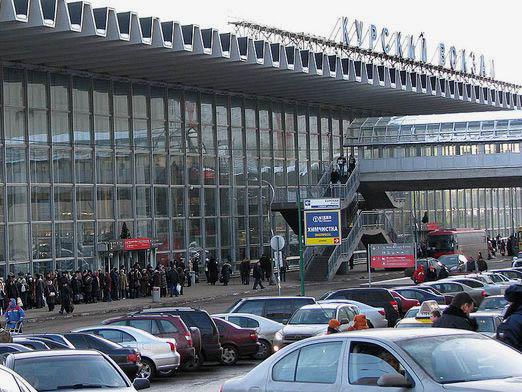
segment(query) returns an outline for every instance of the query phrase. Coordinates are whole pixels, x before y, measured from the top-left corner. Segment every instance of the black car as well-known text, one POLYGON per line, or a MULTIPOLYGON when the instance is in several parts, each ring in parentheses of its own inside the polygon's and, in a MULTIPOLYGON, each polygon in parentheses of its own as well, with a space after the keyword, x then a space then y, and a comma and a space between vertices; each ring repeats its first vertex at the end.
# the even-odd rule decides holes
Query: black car
POLYGON ((49 346, 48 346, 43 342, 36 340, 32 340, 28 338, 20 337, 14 337, 13 339, 13 343, 19 344, 24 346, 32 350, 39 351, 46 351, 51 350, 49 346))
POLYGON ((163 308, 158 308, 144 309, 138 314, 168 314, 178 316, 180 316, 184 323, 190 328, 198 328, 201 335, 201 352, 197 354, 200 361, 220 362, 222 355, 222 348, 220 342, 218 329, 215 323, 206 311, 188 307, 167 307, 163 308))
POLYGON ((281 297, 258 297, 244 298, 239 300, 227 310, 227 313, 245 313, 252 314, 267 318, 274 321, 282 323, 287 320, 289 320, 295 311, 306 305, 314 304, 316 303, 315 299, 311 297, 289 296, 285 296, 281 297))
POLYGON ((401 287, 397 288, 394 288, 394 290, 403 296, 407 298, 414 299, 418 300, 421 303, 428 300, 434 300, 441 305, 445 305, 446 303, 445 297, 442 295, 437 295, 433 293, 426 290, 421 289, 414 287, 401 287))
POLYGON ((354 288, 350 289, 344 289, 332 291, 326 293, 319 299, 324 300, 344 299, 358 301, 374 307, 382 307, 385 311, 389 326, 393 327, 396 323, 399 317, 399 310, 397 302, 389 291, 389 290, 382 288, 354 288))
POLYGON ((76 349, 83 350, 97 350, 109 356, 127 375, 131 380, 134 379, 139 369, 140 355, 136 349, 132 348, 127 348, 96 335, 84 333, 67 333, 63 335, 76 349))
POLYGON ((42 338, 54 341, 68 347, 69 349, 73 349, 75 348, 62 334, 52 333, 35 333, 25 334, 25 332, 22 336, 21 334, 20 337, 25 337, 30 339, 33 338, 42 338))

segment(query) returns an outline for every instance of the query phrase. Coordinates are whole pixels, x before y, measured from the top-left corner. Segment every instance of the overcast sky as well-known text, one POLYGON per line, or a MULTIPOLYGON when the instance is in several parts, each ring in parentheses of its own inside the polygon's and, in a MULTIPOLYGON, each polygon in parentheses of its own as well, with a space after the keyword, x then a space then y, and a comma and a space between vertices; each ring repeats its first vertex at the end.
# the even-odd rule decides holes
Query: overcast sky
POLYGON ((223 30, 231 30, 227 23, 231 19, 244 19, 270 25, 297 32, 304 32, 325 36, 329 35, 338 18, 342 16, 362 20, 366 26, 372 23, 376 25, 379 32, 384 25, 392 32, 400 30, 403 35, 425 33, 429 47, 428 61, 431 57, 438 42, 444 42, 447 47, 453 45, 458 49, 466 49, 468 53, 473 51, 495 60, 496 78, 500 80, 522 84, 522 73, 520 72, 522 53, 519 41, 522 9, 522 3, 518 1, 496 0, 433 0, 429 1, 415 0, 392 1, 388 0, 357 1, 343 1, 333 0, 310 2, 303 2, 267 0, 251 1, 246 0, 196 1, 148 0, 90 0, 95 7, 110 6, 119 11, 136 10, 140 16, 157 16, 164 20, 172 20, 187 24, 195 24, 205 27, 214 27, 223 30))

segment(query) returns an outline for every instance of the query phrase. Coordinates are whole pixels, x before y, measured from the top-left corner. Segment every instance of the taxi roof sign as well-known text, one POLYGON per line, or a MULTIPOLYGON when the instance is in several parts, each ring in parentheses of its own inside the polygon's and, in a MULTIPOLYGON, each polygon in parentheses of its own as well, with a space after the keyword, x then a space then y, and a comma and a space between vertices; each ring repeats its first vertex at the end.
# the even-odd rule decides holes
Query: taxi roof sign
POLYGON ((417 314, 416 318, 428 318, 430 317, 432 312, 436 310, 441 311, 441 310, 437 302, 433 300, 429 300, 423 302, 417 314))

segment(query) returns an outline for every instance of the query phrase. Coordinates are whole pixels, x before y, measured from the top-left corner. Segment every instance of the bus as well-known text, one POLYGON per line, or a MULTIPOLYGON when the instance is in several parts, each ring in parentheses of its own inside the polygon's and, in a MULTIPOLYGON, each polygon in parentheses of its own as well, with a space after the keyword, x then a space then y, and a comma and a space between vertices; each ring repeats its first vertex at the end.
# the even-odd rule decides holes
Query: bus
POLYGON ((478 253, 482 252, 483 257, 487 257, 488 253, 487 234, 485 230, 475 229, 445 229, 433 231, 428 233, 427 242, 427 248, 429 256, 437 258, 443 255, 450 254, 461 254, 467 257, 477 258, 478 253))

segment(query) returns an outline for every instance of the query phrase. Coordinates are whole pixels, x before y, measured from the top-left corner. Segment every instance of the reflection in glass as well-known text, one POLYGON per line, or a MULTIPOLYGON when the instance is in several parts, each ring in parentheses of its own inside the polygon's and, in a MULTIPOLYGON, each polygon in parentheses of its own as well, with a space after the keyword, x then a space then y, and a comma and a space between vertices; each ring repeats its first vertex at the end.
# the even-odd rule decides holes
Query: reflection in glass
POLYGON ((175 217, 180 217, 185 215, 184 210, 184 188, 171 188, 172 206, 172 216, 175 217))
POLYGON ((67 149, 66 150, 56 149, 53 152, 53 165, 54 183, 72 183, 72 166, 71 151, 67 149))
POLYGON ((78 187, 76 191, 77 220, 87 220, 94 219, 94 195, 93 188, 89 187, 78 187))
POLYGON ((221 231, 221 245, 222 247, 226 247, 231 245, 231 240, 230 236, 231 232, 230 228, 231 222, 230 218, 222 218, 220 219, 221 231))
POLYGON ((75 150, 74 154, 75 158, 76 182, 83 184, 93 184, 93 173, 94 169, 93 165, 92 152, 91 150, 75 150))
POLYGON ((31 201, 32 221, 51 221, 51 188, 47 186, 48 187, 31 187, 31 201))
POLYGON ((185 168, 184 163, 184 157, 181 155, 172 155, 171 158, 170 168, 171 178, 171 185, 184 185, 184 177, 185 179, 184 172, 185 168))
POLYGON ((33 259, 52 259, 52 246, 53 248, 52 239, 52 226, 49 222, 44 224, 32 224, 32 255, 33 259))
POLYGON ((138 217, 151 217, 152 215, 151 211, 152 205, 151 200, 150 187, 136 187, 136 212, 138 217))
POLYGON ((132 187, 117 187, 118 211, 118 219, 130 219, 133 217, 132 198, 132 187))
POLYGON ((8 220, 10 222, 23 222, 27 221, 27 187, 24 186, 20 187, 16 187, 9 186, 7 189, 7 198, 8 220))
POLYGON ((8 228, 9 257, 10 261, 24 261, 29 259, 28 244, 28 224, 15 224, 13 225, 9 225, 8 228))
POLYGON ((184 243, 185 235, 185 220, 183 219, 174 219, 173 221, 172 219, 173 239, 172 243, 173 245, 173 249, 176 250, 184 249, 185 247, 184 243))
POLYGON ((113 184, 114 180, 113 155, 111 150, 108 151, 98 150, 96 152, 97 176, 97 182, 104 184, 113 184))
POLYGON ((114 219, 113 206, 113 188, 105 186, 104 187, 100 186, 97 190, 97 213, 99 219, 114 219))
POLYGON ((6 148, 6 178, 8 183, 24 183, 27 181, 26 168, 26 155, 25 149, 11 148, 6 148))
POLYGON ((136 234, 138 237, 151 238, 152 238, 152 221, 150 220, 143 220, 137 222, 137 230, 136 234))
POLYGON ((154 154, 154 183, 157 184, 167 184, 167 156, 158 154, 154 154))
POLYGON ((117 152, 116 159, 116 179, 118 184, 132 184, 132 159, 129 153, 117 152))
POLYGON ((113 240, 116 238, 114 234, 114 223, 113 221, 107 222, 109 221, 98 221, 97 225, 98 227, 98 242, 108 241, 113 240))
POLYGON ((73 220, 73 192, 71 187, 55 187, 54 192, 54 204, 55 220, 73 220))
POLYGON ((189 210, 190 216, 199 216, 201 215, 200 204, 200 192, 201 188, 197 187, 191 187, 189 190, 189 210))
POLYGON ((168 188, 164 187, 155 187, 155 216, 160 217, 168 217, 168 188))
POLYGON ((25 140, 25 109, 16 109, 6 108, 4 112, 4 125, 5 139, 7 144, 22 144, 25 140))
POLYGON ((77 236, 78 234, 77 243, 77 247, 78 257, 88 257, 94 255, 94 243, 95 237, 94 222, 77 222, 77 236))
POLYGON ((150 154, 135 154, 135 169, 136 183, 141 184, 151 184, 150 177, 150 154))
POLYGON ((28 119, 29 141, 31 143, 48 143, 48 120, 47 111, 45 110, 30 109, 28 113, 28 119))

